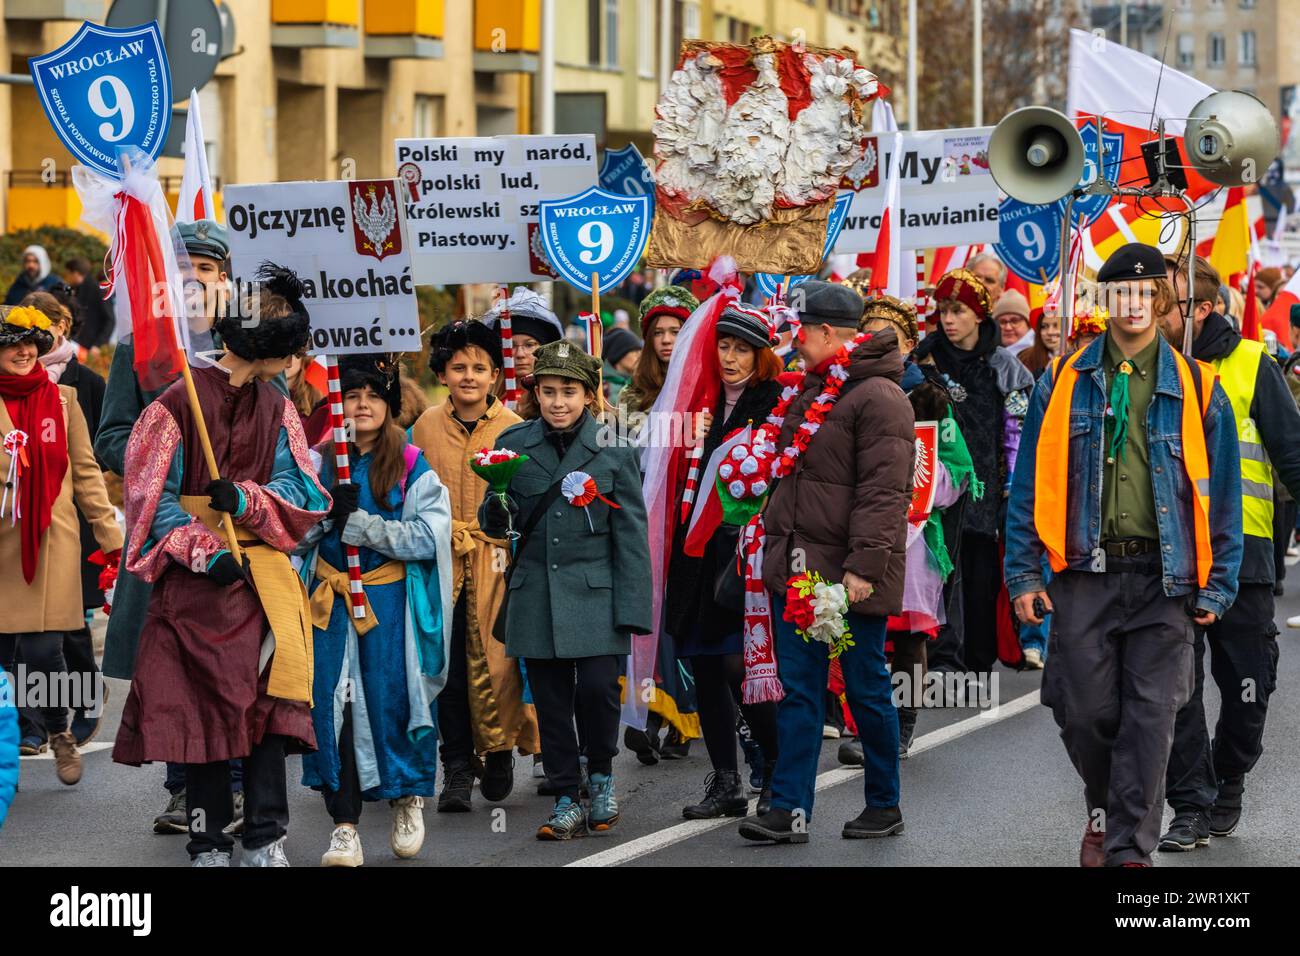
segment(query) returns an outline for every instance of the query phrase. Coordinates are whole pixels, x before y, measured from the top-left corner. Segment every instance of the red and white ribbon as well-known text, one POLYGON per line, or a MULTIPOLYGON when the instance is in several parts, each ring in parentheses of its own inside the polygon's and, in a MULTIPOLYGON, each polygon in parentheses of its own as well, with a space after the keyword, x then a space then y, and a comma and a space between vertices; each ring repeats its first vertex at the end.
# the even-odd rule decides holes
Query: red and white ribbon
MULTIPOLYGON (((335 452, 335 465, 336 477, 339 484, 351 484, 348 436, 344 416, 337 360, 336 356, 330 355, 325 357, 328 379, 328 397, 335 452)), ((363 587, 358 548, 353 545, 344 545, 349 581, 350 603, 353 618, 360 620, 366 618, 365 597, 363 587)))
POLYGON ((0 497, 0 519, 3 515, 7 504, 11 510, 11 526, 15 524, 22 517, 19 494, 22 472, 29 464, 26 449, 28 438, 27 432, 14 428, 4 436, 3 445, 5 452, 10 456, 10 460, 3 493, 0 497))
POLYGON ((591 502, 598 499, 614 509, 619 509, 620 506, 599 492, 595 480, 587 473, 580 471, 574 471, 567 474, 561 481, 561 492, 571 505, 583 508, 590 528, 594 534, 594 528, 588 508, 591 502))

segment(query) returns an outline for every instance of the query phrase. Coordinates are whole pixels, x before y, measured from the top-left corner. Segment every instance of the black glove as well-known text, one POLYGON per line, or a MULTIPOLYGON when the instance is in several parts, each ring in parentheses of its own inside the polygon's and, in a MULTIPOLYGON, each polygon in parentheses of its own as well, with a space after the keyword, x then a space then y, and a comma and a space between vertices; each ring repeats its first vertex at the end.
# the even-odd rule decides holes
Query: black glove
POLYGON ((229 552, 222 552, 207 571, 208 576, 217 584, 224 587, 228 587, 239 582, 247 583, 248 577, 245 571, 229 552))
POLYGON ((358 510, 360 486, 354 483, 335 484, 330 491, 332 504, 327 517, 337 521, 341 519, 345 520, 347 516, 358 510))
POLYGON ((487 520, 487 525, 482 528, 485 533, 492 537, 500 538, 505 537, 511 527, 516 526, 519 513, 518 504, 507 494, 504 499, 500 496, 494 493, 487 498, 484 516, 487 520))
POLYGON ((204 489, 204 494, 210 495, 210 506, 216 511, 234 514, 239 510, 241 502, 241 495, 239 490, 233 482, 223 479, 210 482, 204 489))

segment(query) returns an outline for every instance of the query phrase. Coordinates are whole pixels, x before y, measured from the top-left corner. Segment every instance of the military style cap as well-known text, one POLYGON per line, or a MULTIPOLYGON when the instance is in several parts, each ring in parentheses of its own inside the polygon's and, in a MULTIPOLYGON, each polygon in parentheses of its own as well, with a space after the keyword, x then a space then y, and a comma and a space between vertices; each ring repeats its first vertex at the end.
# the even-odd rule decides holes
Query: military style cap
POLYGON ((837 327, 857 328, 863 313, 863 299, 855 291, 841 284, 816 279, 808 281, 797 287, 796 296, 802 292, 803 304, 799 311, 803 324, 827 324, 837 327))
POLYGON ((1167 277, 1167 270, 1163 253, 1155 247, 1140 243, 1128 243, 1115 251, 1103 264, 1097 275, 1097 282, 1141 281, 1167 277))
POLYGON ((562 377, 576 380, 594 392, 598 392, 600 388, 601 361, 591 356, 579 346, 565 339, 538 346, 534 354, 534 364, 533 375, 534 381, 545 375, 562 377))
POLYGON ((195 222, 178 223, 177 227, 185 247, 190 254, 204 256, 223 261, 229 256, 229 243, 227 229, 215 220, 203 219, 195 222))

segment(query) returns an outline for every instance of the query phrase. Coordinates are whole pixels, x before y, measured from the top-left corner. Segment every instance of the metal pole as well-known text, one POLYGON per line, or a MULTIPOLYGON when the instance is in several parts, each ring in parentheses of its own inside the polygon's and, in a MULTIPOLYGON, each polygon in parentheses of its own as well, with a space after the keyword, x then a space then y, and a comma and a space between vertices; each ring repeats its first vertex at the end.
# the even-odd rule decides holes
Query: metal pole
POLYGON ((659 80, 661 92, 666 89, 674 66, 674 51, 672 46, 673 24, 672 18, 674 5, 673 0, 661 0, 659 20, 660 58, 659 80))
POLYGON ((909 130, 915 131, 919 129, 918 120, 918 105, 917 45, 918 41, 917 6, 916 0, 908 0, 907 21, 907 118, 909 130))
POLYGON ((542 0, 541 18, 540 57, 537 88, 538 96, 537 112, 538 118, 538 133, 544 135, 553 135, 555 131, 555 0, 542 0))
POLYGON ((23 85, 34 86, 34 80, 30 74, 0 74, 0 84, 7 85, 23 85))
POLYGON ((1061 304, 1060 333, 1057 354, 1062 356, 1067 350, 1066 340, 1068 332, 1072 329, 1072 321, 1074 313, 1074 296, 1072 288, 1067 295, 1065 279, 1069 258, 1071 234, 1072 208, 1076 198, 1076 191, 1072 190, 1067 199, 1063 217, 1063 225, 1060 251, 1059 290, 1061 304))
POLYGON ((1128 16, 1127 12, 1128 8, 1127 0, 1121 0, 1120 5, 1120 43, 1126 47, 1128 46, 1128 16))
POLYGON ((983 126, 983 89, 982 66, 982 24, 983 4, 982 0, 973 0, 973 126, 978 127, 983 126))

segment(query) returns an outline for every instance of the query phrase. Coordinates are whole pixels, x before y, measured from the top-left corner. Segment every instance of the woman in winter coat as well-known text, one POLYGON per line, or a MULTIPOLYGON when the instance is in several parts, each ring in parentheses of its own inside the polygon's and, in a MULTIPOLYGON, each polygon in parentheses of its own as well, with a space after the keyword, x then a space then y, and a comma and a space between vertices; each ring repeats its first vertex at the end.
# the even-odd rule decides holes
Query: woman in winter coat
MULTIPOLYGON (((3 308, 0 319, 0 471, 7 479, 1 503, 0 547, 0 604, 7 609, 0 626, 0 668, 11 670, 20 650, 26 668, 46 675, 47 686, 58 686, 59 676, 68 672, 63 651, 65 635, 84 626, 79 568, 81 551, 77 507, 88 517, 100 548, 116 562, 122 546, 122 536, 90 443, 87 423, 71 387, 55 385, 37 358, 54 346, 50 320, 36 308, 3 308)), ((71 786, 81 780, 81 765, 65 707, 52 706, 41 709, 60 781, 71 786)))
MULTIPOLYGON (((736 709, 738 705, 767 762, 760 805, 768 798, 768 786, 777 756, 776 703, 742 704, 741 689, 744 672, 742 611, 720 605, 715 598, 715 582, 728 567, 734 567, 737 535, 733 526, 720 526, 699 558, 685 554, 685 526, 677 526, 667 579, 665 630, 674 636, 678 657, 689 659, 694 673, 700 724, 713 769, 707 779, 703 800, 682 809, 687 820, 746 815, 748 804, 738 771, 736 709)), ((738 304, 727 305, 717 322, 717 350, 723 384, 711 414, 702 415, 703 445, 700 461, 707 463, 717 447, 737 430, 749 425, 760 427, 779 401, 781 364, 771 349, 777 338, 766 314, 738 304)))
MULTIPOLYGON (((345 416, 355 427, 349 450, 352 484, 336 486, 334 516, 309 531, 298 551, 307 555, 300 573, 311 594, 314 644, 313 721, 318 750, 303 757, 303 783, 321 791, 335 826, 322 866, 356 867, 364 862, 357 826, 365 802, 388 800, 394 809, 389 846, 399 859, 417 856, 424 840, 423 799, 434 795, 438 736, 434 700, 446 679, 451 597, 451 515, 447 490, 396 422, 402 402, 397 363, 382 355, 356 355, 341 359, 340 378, 345 416), (368 618, 357 621, 352 614, 345 544, 358 547, 368 618)), ((322 485, 335 485, 332 444, 320 446, 322 485)))

